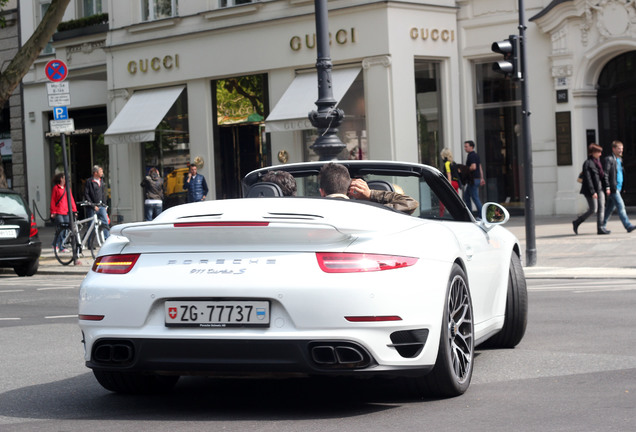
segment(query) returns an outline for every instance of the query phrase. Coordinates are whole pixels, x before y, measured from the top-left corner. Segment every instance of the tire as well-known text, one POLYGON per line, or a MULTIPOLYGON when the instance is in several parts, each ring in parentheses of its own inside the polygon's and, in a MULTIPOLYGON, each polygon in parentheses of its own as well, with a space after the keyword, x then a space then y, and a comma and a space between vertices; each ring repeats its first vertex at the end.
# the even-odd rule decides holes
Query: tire
POLYGON ((17 275, 21 277, 28 276, 33 276, 37 272, 39 265, 39 259, 34 260, 18 266, 14 266, 14 271, 17 275))
POLYGON ((461 395, 468 389, 472 377, 474 358, 474 335, 473 308, 467 278, 464 271, 458 264, 454 264, 452 268, 447 289, 437 357, 434 367, 428 375, 411 379, 419 396, 455 397, 461 395))
POLYGON ((95 259, 99 250, 104 242, 104 236, 100 226, 95 226, 95 231, 91 235, 88 240, 88 247, 90 250, 92 258, 95 259))
POLYGON ((69 265, 73 260, 73 252, 72 252, 76 242, 71 230, 68 229, 62 242, 62 249, 58 250, 56 247, 54 250, 56 258, 60 264, 65 265, 69 265))
POLYGON ((94 375, 99 383, 106 389, 113 392, 125 394, 151 394, 168 392, 173 389, 179 379, 179 376, 168 376, 149 374, 136 373, 132 372, 110 371, 93 370, 94 375))
POLYGON ((527 287, 523 269, 519 256, 514 252, 511 258, 508 282, 504 324, 500 332, 495 335, 485 342, 484 346, 491 348, 514 348, 524 337, 527 325, 528 305, 527 287))

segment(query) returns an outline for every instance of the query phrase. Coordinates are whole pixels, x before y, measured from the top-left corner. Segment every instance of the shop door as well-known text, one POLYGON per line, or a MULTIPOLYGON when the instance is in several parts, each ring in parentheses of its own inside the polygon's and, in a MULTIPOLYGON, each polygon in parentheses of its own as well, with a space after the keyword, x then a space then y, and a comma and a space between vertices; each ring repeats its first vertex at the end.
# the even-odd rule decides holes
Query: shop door
POLYGON ((599 77, 597 97, 598 109, 599 143, 604 148, 604 156, 612 153, 612 141, 617 140, 623 142, 624 146, 623 158, 625 177, 623 198, 627 206, 636 206, 636 51, 632 51, 616 57, 607 63, 599 77))
POLYGON ((217 199, 237 198, 242 196, 241 181, 244 176, 253 170, 263 167, 268 163, 261 137, 262 125, 258 124, 219 126, 220 148, 221 163, 217 165, 220 169, 217 184, 217 199))

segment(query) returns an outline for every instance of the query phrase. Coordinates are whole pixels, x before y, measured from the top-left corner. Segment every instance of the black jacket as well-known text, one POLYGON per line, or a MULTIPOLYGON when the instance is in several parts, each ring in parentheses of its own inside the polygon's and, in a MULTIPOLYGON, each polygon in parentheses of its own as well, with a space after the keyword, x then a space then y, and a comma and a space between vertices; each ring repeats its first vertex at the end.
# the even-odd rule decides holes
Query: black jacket
POLYGON ((98 204, 101 203, 106 204, 108 198, 106 185, 102 177, 101 181, 101 185, 94 181, 92 176, 91 178, 87 179, 85 187, 84 199, 94 204, 98 204))
POLYGON ((608 177, 611 193, 617 193, 617 164, 616 157, 612 154, 604 158, 603 168, 608 177))
POLYGON ((580 193, 590 198, 595 193, 601 193, 605 191, 605 189, 610 187, 608 177, 607 171, 601 176, 598 168, 591 155, 584 163, 582 171, 583 176, 583 180, 580 193))

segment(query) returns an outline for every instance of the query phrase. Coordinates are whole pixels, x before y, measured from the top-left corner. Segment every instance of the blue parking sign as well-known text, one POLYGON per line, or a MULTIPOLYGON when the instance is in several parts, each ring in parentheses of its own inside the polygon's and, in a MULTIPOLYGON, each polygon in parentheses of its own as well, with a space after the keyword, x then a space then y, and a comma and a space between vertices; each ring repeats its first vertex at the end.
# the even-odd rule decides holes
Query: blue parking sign
POLYGON ((58 106, 60 107, 54 107, 53 112, 54 116, 54 120, 65 120, 69 118, 68 116, 68 112, 67 107, 63 106, 58 106))

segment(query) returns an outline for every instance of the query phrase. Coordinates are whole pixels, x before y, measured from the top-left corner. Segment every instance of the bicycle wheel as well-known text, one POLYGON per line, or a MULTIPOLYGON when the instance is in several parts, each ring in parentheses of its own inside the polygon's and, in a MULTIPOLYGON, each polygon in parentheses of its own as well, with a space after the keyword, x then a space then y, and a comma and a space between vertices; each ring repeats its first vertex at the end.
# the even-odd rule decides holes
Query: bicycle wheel
POLYGON ((61 231, 62 238, 61 247, 57 247, 54 249, 56 258, 61 265, 67 265, 71 263, 73 259, 73 250, 75 247, 76 242, 71 230, 66 228, 56 230, 56 239, 59 232, 61 231))
POLYGON ((104 234, 100 225, 96 225, 93 234, 92 232, 88 241, 88 248, 90 249, 92 257, 96 258, 98 252, 104 242, 104 234))

